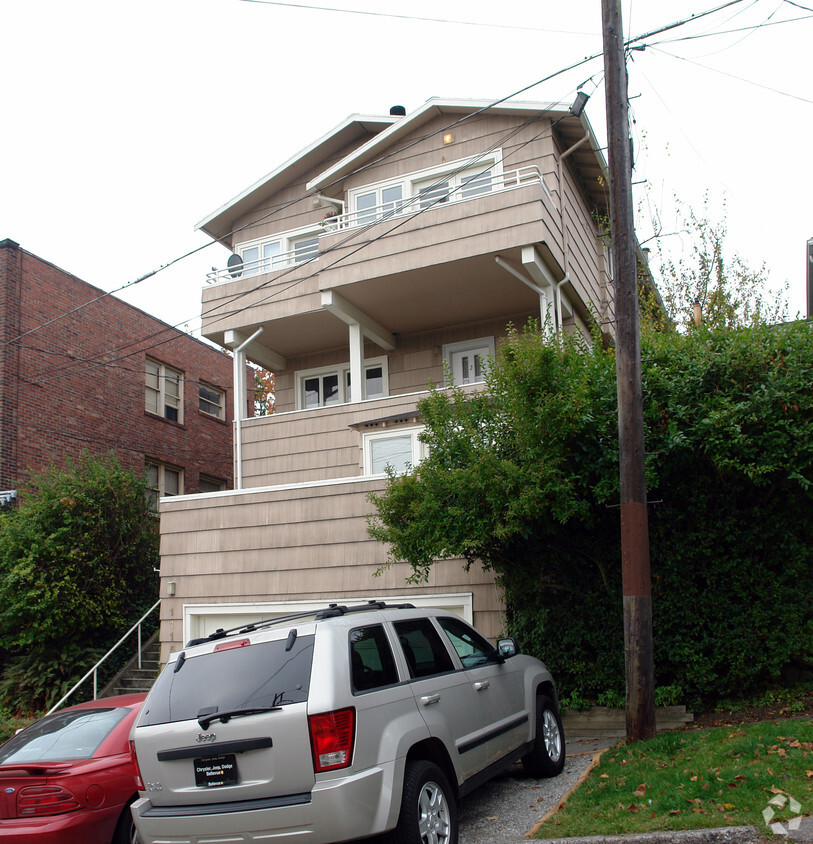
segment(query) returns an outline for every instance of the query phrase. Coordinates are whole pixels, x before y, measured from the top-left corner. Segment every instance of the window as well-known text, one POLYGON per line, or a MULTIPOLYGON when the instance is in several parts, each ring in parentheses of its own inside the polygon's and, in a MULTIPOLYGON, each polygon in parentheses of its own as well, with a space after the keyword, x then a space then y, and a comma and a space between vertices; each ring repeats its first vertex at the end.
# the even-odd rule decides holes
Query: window
POLYGON ((452 660, 436 630, 428 619, 424 618, 394 623, 395 629, 412 678, 417 678, 430 676, 455 670, 452 660))
POLYGON ((236 245, 235 250, 242 259, 242 264, 238 263, 233 272, 235 278, 257 275, 300 263, 318 257, 319 251, 318 237, 322 229, 305 228, 273 236, 273 239, 253 241, 236 245))
POLYGON ((494 357, 495 352, 494 337, 488 337, 452 344, 448 344, 443 347, 443 357, 449 369, 453 385, 461 385, 484 382, 488 360, 494 357))
POLYGON ((199 479, 199 491, 202 493, 210 493, 225 490, 226 486, 224 481, 206 476, 200 474, 199 479))
POLYGON ((379 624, 351 630, 350 640, 352 682, 354 693, 393 684, 398 682, 398 676, 391 648, 383 627, 379 624))
POLYGON ((145 411, 162 416, 170 421, 183 423, 183 374, 149 358, 146 361, 146 376, 145 411))
POLYGON ((401 210, 404 187, 403 183, 384 186, 373 187, 356 195, 354 200, 356 213, 354 222, 361 225, 369 223, 384 216, 401 210))
POLYGON ((158 463, 147 462, 145 466, 146 483, 148 488, 148 496, 153 509, 157 509, 157 502, 160 497, 169 497, 183 494, 183 470, 158 463))
MULTIPOLYGON (((298 372, 296 376, 297 386, 297 409, 311 409, 346 403, 354 400, 352 390, 349 362, 336 366, 298 372)), ((368 360, 364 365, 365 395, 367 399, 384 397, 388 391, 386 357, 368 360)))
POLYGON ((365 474, 383 474, 389 466, 396 474, 401 474, 418 465, 426 456, 428 452, 427 446, 420 441, 419 437, 422 427, 389 429, 363 434, 364 468, 365 474))
POLYGON ((468 668, 494 661, 496 650, 483 636, 460 619, 452 617, 442 617, 437 619, 441 627, 449 638, 464 667, 468 668))
POLYGON ((219 419, 224 419, 224 413, 225 395, 223 391, 202 383, 199 386, 199 407, 200 411, 219 419))
POLYGON ((470 199, 503 187, 501 151, 497 151, 476 160, 462 159, 386 182, 365 186, 349 193, 349 206, 354 210, 348 217, 348 225, 364 225, 389 215, 426 209, 436 204, 470 199))

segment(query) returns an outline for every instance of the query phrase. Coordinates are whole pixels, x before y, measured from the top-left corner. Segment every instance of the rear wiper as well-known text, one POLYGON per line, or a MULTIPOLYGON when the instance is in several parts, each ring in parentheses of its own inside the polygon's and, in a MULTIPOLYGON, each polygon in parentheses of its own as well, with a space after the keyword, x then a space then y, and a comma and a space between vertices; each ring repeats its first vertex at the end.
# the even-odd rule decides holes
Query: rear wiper
POLYGON ((230 710, 222 712, 201 710, 197 719, 199 724, 203 730, 207 730, 211 723, 218 720, 226 724, 231 718, 282 710, 281 706, 273 706, 267 707, 249 708, 230 710))

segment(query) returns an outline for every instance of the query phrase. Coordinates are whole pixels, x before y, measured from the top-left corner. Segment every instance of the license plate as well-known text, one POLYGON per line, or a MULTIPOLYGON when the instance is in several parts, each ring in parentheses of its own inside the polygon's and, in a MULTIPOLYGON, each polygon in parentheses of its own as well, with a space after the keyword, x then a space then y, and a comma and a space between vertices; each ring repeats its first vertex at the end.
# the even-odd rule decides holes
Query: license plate
POLYGON ((195 782, 198 787, 217 787, 235 784, 239 781, 235 754, 226 754, 217 756, 198 758, 194 760, 195 782))

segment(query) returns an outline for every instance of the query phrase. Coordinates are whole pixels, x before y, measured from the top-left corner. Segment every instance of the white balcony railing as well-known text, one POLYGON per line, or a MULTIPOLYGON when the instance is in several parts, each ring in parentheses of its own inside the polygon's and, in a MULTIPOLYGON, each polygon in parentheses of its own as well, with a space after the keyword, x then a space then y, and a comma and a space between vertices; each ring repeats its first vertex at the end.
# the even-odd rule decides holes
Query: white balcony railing
MULTIPOLYGON (((532 184, 540 184, 548 200, 553 204, 553 198, 539 168, 535 166, 527 166, 498 174, 474 175, 464 179, 454 187, 449 187, 445 179, 439 178, 437 182, 409 197, 395 200, 373 207, 353 211, 328 217, 320 223, 323 235, 368 225, 394 218, 417 214, 436 206, 476 199, 489 194, 532 184)), ((214 284, 239 278, 284 269, 317 257, 319 253, 318 245, 309 240, 307 249, 297 248, 284 252, 250 261, 244 261, 234 254, 230 260, 230 266, 223 269, 214 269, 206 275, 207 284, 214 284)), ((285 239, 286 233, 274 236, 275 240, 285 239)))

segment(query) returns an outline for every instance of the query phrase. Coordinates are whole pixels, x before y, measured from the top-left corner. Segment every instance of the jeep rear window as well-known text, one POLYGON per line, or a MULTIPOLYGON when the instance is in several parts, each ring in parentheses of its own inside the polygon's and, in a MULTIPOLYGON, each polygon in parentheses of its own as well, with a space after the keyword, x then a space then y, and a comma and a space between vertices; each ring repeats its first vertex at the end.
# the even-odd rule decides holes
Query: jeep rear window
POLYGON ((177 662, 169 664, 158 678, 149 696, 139 721, 139 726, 194 720, 203 709, 211 712, 279 706, 307 701, 311 671, 314 637, 305 635, 295 638, 292 649, 286 652, 286 640, 258 643, 187 657, 176 671, 177 662))

